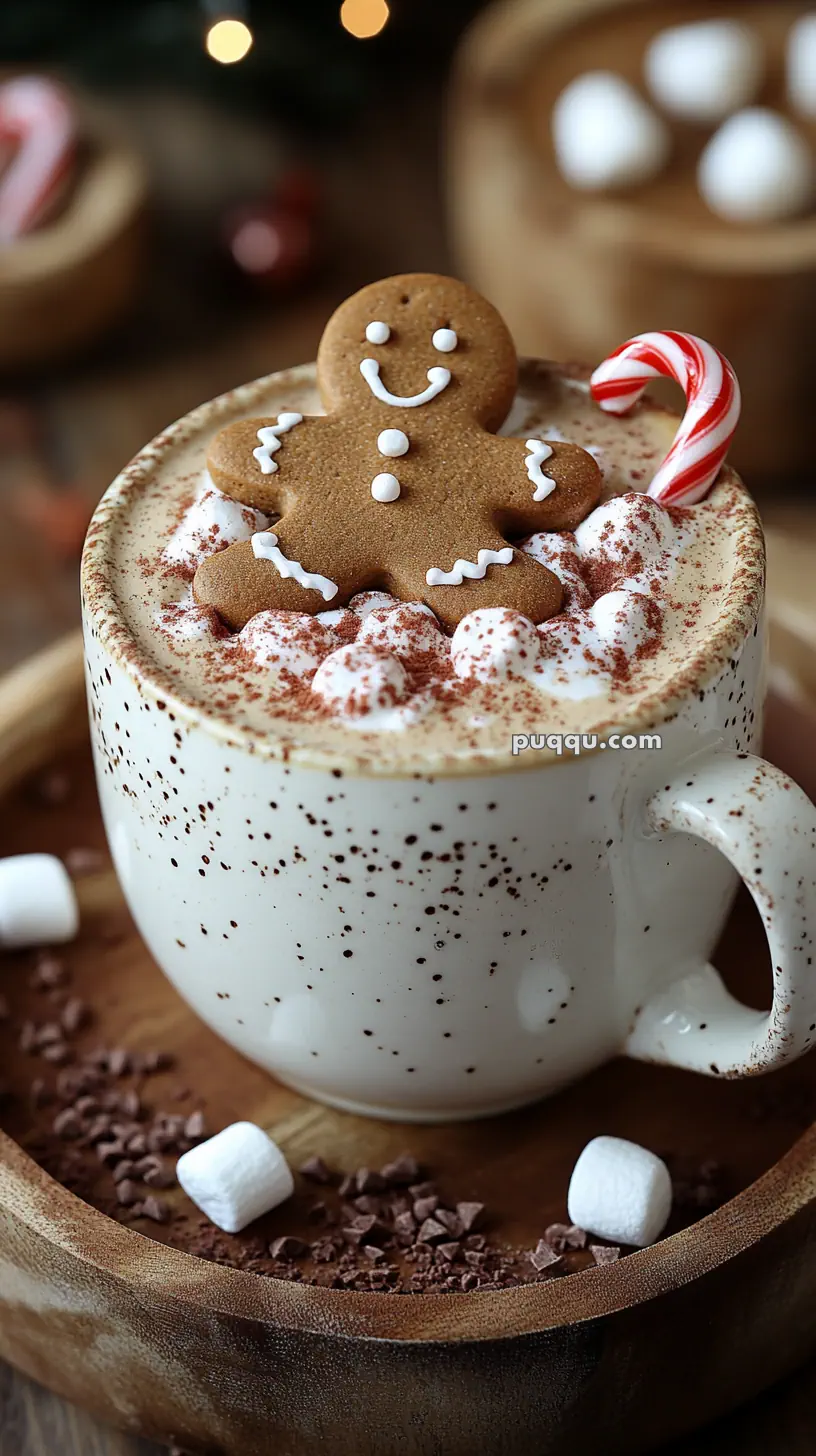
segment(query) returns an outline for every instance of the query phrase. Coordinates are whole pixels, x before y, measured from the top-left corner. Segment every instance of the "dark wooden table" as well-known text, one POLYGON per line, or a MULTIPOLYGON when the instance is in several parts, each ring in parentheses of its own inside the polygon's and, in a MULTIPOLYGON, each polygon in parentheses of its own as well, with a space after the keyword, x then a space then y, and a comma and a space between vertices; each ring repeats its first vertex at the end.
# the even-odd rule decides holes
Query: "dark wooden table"
MULTIPOLYGON (((0 1364, 0 1456, 167 1456, 166 1449, 102 1427, 90 1417, 0 1364)), ((675 1445, 663 1449, 658 1456, 813 1456, 816 1425, 813 1408, 816 1397, 816 1370, 809 1369, 731 1416, 675 1445)))
MULTIPOLYGON (((388 272, 449 269, 435 163, 440 143, 440 106, 434 93, 404 98, 394 120, 364 118, 354 136, 319 150, 318 159, 326 190, 323 268, 305 290, 279 299, 221 288, 217 265, 199 238, 215 238, 215 218, 235 188, 236 171, 247 194, 261 186, 275 157, 276 140, 170 98, 129 105, 129 119, 150 155, 157 181, 158 202, 152 263, 135 317, 88 357, 27 381, 0 381, 0 669, 4 670, 77 624, 77 563, 32 526, 21 504, 27 493, 49 492, 60 509, 71 500, 93 505, 113 475, 158 430, 199 402, 256 375, 314 357, 322 327, 332 308, 352 289, 388 272), (206 155, 207 166, 192 177, 185 160, 206 155), (177 206, 183 172, 184 208, 177 206)), ((0 1364, 0 1456, 160 1456, 157 1446, 111 1431, 0 1364)), ((741 1411, 663 1453, 675 1456, 810 1456, 816 1446, 816 1369, 809 1369, 741 1411)))

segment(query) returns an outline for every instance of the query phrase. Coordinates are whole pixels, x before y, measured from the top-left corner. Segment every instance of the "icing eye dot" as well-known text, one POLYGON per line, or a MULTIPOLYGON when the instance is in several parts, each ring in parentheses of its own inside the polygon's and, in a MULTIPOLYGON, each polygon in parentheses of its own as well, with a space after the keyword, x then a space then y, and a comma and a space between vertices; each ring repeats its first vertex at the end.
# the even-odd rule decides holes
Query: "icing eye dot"
POLYGON ((387 429, 378 434, 377 446, 380 453, 385 457, 395 458, 406 454, 409 448, 409 441, 407 436, 404 432, 397 429, 387 429))
POLYGON ((390 473, 383 473, 377 475, 373 480, 371 486, 371 493, 374 499, 382 503, 389 503, 394 501, 400 496, 400 484, 398 478, 390 473))
POLYGON ((438 351, 445 353, 451 352, 456 349, 458 342, 458 337, 455 331, 449 328, 440 328, 433 333, 432 340, 433 347, 438 351))
POLYGON ((391 330, 388 324, 382 321, 372 321, 366 326, 365 335, 367 341, 373 344, 385 344, 389 339, 391 334, 391 330))

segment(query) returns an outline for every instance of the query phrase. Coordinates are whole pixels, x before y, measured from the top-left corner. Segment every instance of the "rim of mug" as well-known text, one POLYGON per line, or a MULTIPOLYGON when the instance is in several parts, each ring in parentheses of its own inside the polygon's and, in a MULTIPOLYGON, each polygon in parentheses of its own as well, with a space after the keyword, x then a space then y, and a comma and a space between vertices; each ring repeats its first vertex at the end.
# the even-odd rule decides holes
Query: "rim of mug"
MULTIPOLYGON (((371 751, 355 756, 353 752, 311 743, 296 747, 261 731, 240 727, 213 716, 181 691, 139 644, 121 608, 111 576, 108 546, 129 500, 174 449, 225 419, 246 414, 274 389, 315 385, 315 365, 311 363, 266 375, 212 398, 175 421, 146 444, 114 479, 99 501, 89 527, 82 558, 81 577, 84 626, 130 677, 139 691, 183 721, 232 746, 287 765, 371 778, 472 777, 495 773, 533 771, 571 760, 546 748, 531 755, 513 755, 510 746, 505 751, 444 755, 444 751, 420 753, 396 767, 384 761, 381 768, 371 751)), ((721 504, 732 520, 736 561, 715 632, 681 668, 638 702, 636 709, 592 726, 597 739, 610 732, 647 733, 669 723, 692 698, 700 696, 758 628, 764 592, 765 543, 756 505, 736 470, 726 465, 708 498, 721 504)), ((557 365, 537 360, 521 359, 518 387, 523 388, 524 378, 555 369, 563 376, 585 383, 591 370, 579 365, 557 365)), ((677 414, 647 396, 645 406, 679 421, 677 414)), ((602 750, 598 747, 581 751, 580 758, 589 758, 602 750)))

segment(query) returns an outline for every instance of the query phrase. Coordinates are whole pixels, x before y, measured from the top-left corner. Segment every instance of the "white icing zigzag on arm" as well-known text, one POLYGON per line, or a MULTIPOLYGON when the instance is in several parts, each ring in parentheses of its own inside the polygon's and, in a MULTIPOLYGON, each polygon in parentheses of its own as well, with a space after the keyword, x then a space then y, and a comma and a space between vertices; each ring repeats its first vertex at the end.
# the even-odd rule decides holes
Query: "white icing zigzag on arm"
POLYGON ((539 502, 547 498, 557 487, 557 482, 551 477, 542 472, 541 465, 553 455, 552 446, 535 439, 528 439, 525 443, 527 449, 530 453, 526 458, 526 468, 529 479, 535 486, 533 500, 539 502))
POLYGON ((279 548, 277 536, 272 532, 261 532, 253 535, 251 539, 253 553, 256 559, 269 560, 275 567, 281 577, 285 579, 294 579, 302 588, 318 591, 325 601, 331 601, 338 593, 339 587, 329 579, 318 574, 306 571, 299 562, 287 559, 279 548))
POLYGON ((430 568, 426 573, 426 583, 430 586, 450 585, 455 586, 461 585, 464 579, 480 580, 485 577, 488 566, 494 564, 508 565, 513 561, 513 548, 508 546, 499 550, 483 549, 478 551, 476 564, 460 558, 456 561, 451 571, 445 572, 437 568, 430 568))
POLYGON ((261 445, 253 450, 253 454, 263 474, 276 473, 279 467, 272 455, 282 446, 280 436, 302 422, 303 416, 295 412, 285 412, 278 415, 276 425, 259 428, 257 438, 261 441, 261 445))
POLYGON ((427 377, 430 382, 426 389, 420 393, 409 397, 396 396, 387 390, 380 379, 380 366, 378 361, 372 358, 366 358, 360 362, 360 371, 374 396, 383 403, 400 407, 416 407, 428 403, 443 391, 451 381, 451 371, 441 366, 434 366, 427 371, 427 377))

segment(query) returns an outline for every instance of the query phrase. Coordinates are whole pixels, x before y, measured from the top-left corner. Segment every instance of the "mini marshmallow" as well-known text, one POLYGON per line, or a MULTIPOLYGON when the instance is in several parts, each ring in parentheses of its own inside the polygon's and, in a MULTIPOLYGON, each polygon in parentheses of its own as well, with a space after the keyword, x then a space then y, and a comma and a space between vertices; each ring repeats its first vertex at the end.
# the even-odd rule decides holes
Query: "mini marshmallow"
POLYGON ((600 695, 611 688, 611 664, 604 643, 588 610, 576 610, 565 616, 557 616, 540 625, 537 630, 540 644, 540 656, 535 666, 535 680, 542 690, 558 698, 580 700, 600 695))
POLYGON ((193 569, 216 550, 250 538, 256 532, 265 530, 269 519, 260 512, 226 496, 214 486, 206 470, 200 489, 167 543, 163 555, 163 561, 193 569))
POLYGON ((668 1221, 672 1203, 672 1183, 667 1167, 659 1157, 634 1143, 611 1136, 598 1136, 585 1147, 574 1168, 569 1187, 567 1204, 569 1218, 573 1224, 613 1243, 644 1247, 656 1241, 668 1221))
POLYGON ((787 75, 788 93, 791 104, 807 118, 816 118, 816 12, 801 17, 792 28, 789 35, 787 54, 787 75))
POLYGON ((591 593, 581 573, 581 565, 574 536, 566 533, 538 532, 520 546, 523 551, 548 568, 559 578, 565 591, 561 611, 583 609, 591 604, 591 593))
POLYGON ((597 71, 580 75, 564 89, 555 103, 552 120, 554 145, 559 168, 566 179, 573 187, 590 190, 643 183, 657 174, 667 162, 670 149, 670 134, 664 122, 623 78, 611 72, 597 71))
POLYGON ((670 114, 700 124, 715 124, 755 99, 763 79, 765 60, 761 38, 750 27, 737 21, 714 19, 665 29, 655 36, 645 55, 645 75, 654 99, 670 114))
POLYGON ((375 608, 366 615, 357 639, 358 643, 379 646, 398 655, 408 656, 415 651, 441 653, 447 651, 447 641, 433 612, 424 603, 408 602, 388 607, 375 608))
POLYGON ((216 1226, 228 1233, 237 1233, 259 1217, 288 1199, 295 1189, 292 1174, 280 1149, 261 1128, 249 1122, 237 1122, 187 1152, 179 1159, 176 1172, 179 1184, 187 1195, 216 1226))
POLYGON ((506 608, 497 607, 477 609, 463 617, 456 628, 451 643, 452 664, 457 677, 485 682, 528 675, 533 671, 540 652, 539 635, 533 623, 521 614, 506 608))
POLYGON ((394 654, 378 646, 353 643, 335 650, 323 660, 312 681, 311 690, 335 711, 354 717, 393 707, 405 698, 408 688, 408 679, 401 662, 394 654))
POLYGON ((620 564, 620 581, 655 566, 666 552, 676 547, 676 534, 669 512, 658 502, 643 493, 629 492, 611 498, 593 510, 576 528, 575 537, 579 554, 584 560, 620 564))
POLYGON ((60 860, 48 854, 29 854, 0 859, 0 947, 11 949, 68 942, 76 936, 79 926, 79 909, 72 881, 60 860))
POLYGON ((304 679, 315 672, 321 662, 334 647, 334 637, 324 622, 313 616, 269 609, 254 615, 237 636, 237 641, 250 653, 257 665, 290 674, 296 678, 304 679))
POLYGON ((615 590, 598 597, 589 610, 589 615, 601 640, 606 647, 623 653, 628 661, 634 659, 636 653, 658 634, 663 618, 662 610, 656 601, 642 593, 630 590, 615 590))
POLYGON ((357 593, 349 602, 349 609, 364 620, 370 612, 380 609, 395 608, 400 605, 399 600, 387 593, 376 591, 357 593))
POLYGON ((813 197, 814 167, 810 149, 804 138, 786 118, 765 108, 756 107, 742 111, 725 122, 703 151, 698 168, 698 185, 702 196, 712 211, 729 221, 737 223, 772 222, 801 213, 813 197))

